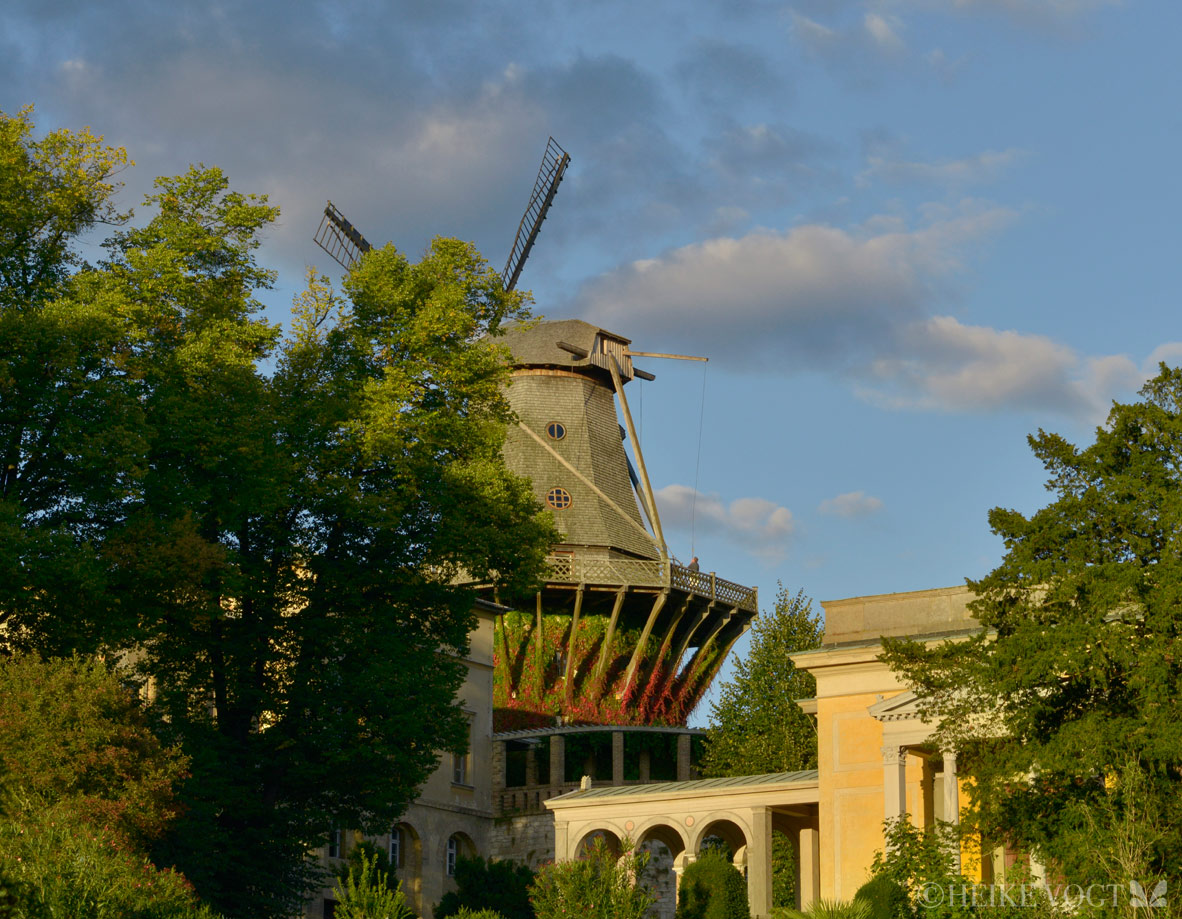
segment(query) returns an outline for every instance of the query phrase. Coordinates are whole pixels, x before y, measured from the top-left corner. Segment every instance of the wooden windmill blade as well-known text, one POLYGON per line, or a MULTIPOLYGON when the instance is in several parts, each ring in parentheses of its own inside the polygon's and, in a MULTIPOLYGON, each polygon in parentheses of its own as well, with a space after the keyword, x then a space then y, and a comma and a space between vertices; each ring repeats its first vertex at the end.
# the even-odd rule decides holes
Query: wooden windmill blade
POLYGON ((520 222, 514 242, 502 276, 506 290, 513 290, 536 239, 570 161, 570 156, 550 136, 528 206, 520 222))
POLYGON ((370 251, 372 246, 365 238, 340 212, 332 203, 328 201, 319 227, 314 237, 316 243, 346 270, 351 270, 360 259, 361 255, 370 251))

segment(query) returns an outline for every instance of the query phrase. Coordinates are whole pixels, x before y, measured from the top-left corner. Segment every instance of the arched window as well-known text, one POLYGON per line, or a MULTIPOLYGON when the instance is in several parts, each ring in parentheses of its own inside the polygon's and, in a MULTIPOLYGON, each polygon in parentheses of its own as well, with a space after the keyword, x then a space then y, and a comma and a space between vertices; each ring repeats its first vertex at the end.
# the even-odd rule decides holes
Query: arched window
POLYGON ((389 844, 389 858, 390 866, 395 869, 403 868, 404 862, 403 831, 400 827, 396 825, 391 830, 389 844))
POLYGON ((446 850, 446 875, 449 877, 455 877, 456 862, 460 849, 460 845, 458 837, 454 835, 448 839, 446 850))

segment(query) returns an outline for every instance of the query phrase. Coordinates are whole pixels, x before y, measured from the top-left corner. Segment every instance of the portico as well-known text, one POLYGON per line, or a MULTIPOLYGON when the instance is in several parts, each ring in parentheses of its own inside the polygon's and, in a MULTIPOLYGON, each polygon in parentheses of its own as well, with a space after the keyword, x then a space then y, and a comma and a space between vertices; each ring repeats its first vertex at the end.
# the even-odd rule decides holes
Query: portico
POLYGON ((616 787, 585 788, 544 802, 554 815, 556 859, 575 858, 591 839, 601 835, 614 848, 627 838, 640 847, 656 845, 667 851, 677 881, 688 864, 697 858, 708 842, 716 839, 726 843, 739 870, 746 875, 752 917, 767 917, 772 907, 772 833, 778 831, 787 836, 795 849, 797 866, 797 907, 806 908, 819 896, 820 876, 818 818, 818 772, 801 772, 616 787))

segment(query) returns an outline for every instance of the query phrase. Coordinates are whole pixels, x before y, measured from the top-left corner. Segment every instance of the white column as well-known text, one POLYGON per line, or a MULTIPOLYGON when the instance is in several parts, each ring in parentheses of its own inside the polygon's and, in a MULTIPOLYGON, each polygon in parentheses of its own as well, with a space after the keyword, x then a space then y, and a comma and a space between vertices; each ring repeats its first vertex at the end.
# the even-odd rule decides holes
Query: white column
POLYGON ((944 751, 943 756, 943 781, 944 807, 945 821, 954 825, 959 825, 959 801, 957 775, 957 755, 953 752, 944 751))
POLYGON ((691 863, 696 860, 696 856, 686 850, 684 850, 673 859, 673 871, 675 875, 675 906, 679 899, 681 878, 686 868, 691 863))
MULTIPOLYGON (((955 752, 943 751, 943 785, 945 821, 954 826, 959 826, 959 801, 957 773, 957 758, 955 752)), ((952 854, 955 870, 961 870, 961 852, 958 840, 952 854)))
POLYGON ((752 809, 750 818, 751 822, 751 838, 747 845, 747 878, 749 906, 752 919, 762 919, 771 915, 772 903, 772 822, 770 810, 764 807, 752 809))
POLYGON ((811 828, 804 828, 799 831, 798 863, 797 907, 801 911, 807 911, 819 897, 820 889, 819 830, 811 828))
POLYGON ((884 819, 895 819, 906 813, 906 748, 901 746, 883 746, 882 750, 884 770, 884 819))

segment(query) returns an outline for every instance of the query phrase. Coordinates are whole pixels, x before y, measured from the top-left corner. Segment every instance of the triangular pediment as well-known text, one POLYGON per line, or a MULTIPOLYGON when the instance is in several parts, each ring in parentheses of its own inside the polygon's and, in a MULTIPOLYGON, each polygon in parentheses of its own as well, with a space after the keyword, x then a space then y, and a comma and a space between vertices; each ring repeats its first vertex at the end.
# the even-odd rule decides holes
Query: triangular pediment
POLYGON ((886 721, 917 720, 922 717, 918 709, 919 698, 915 692, 909 690, 886 699, 881 700, 868 707, 869 714, 878 721, 886 721))

